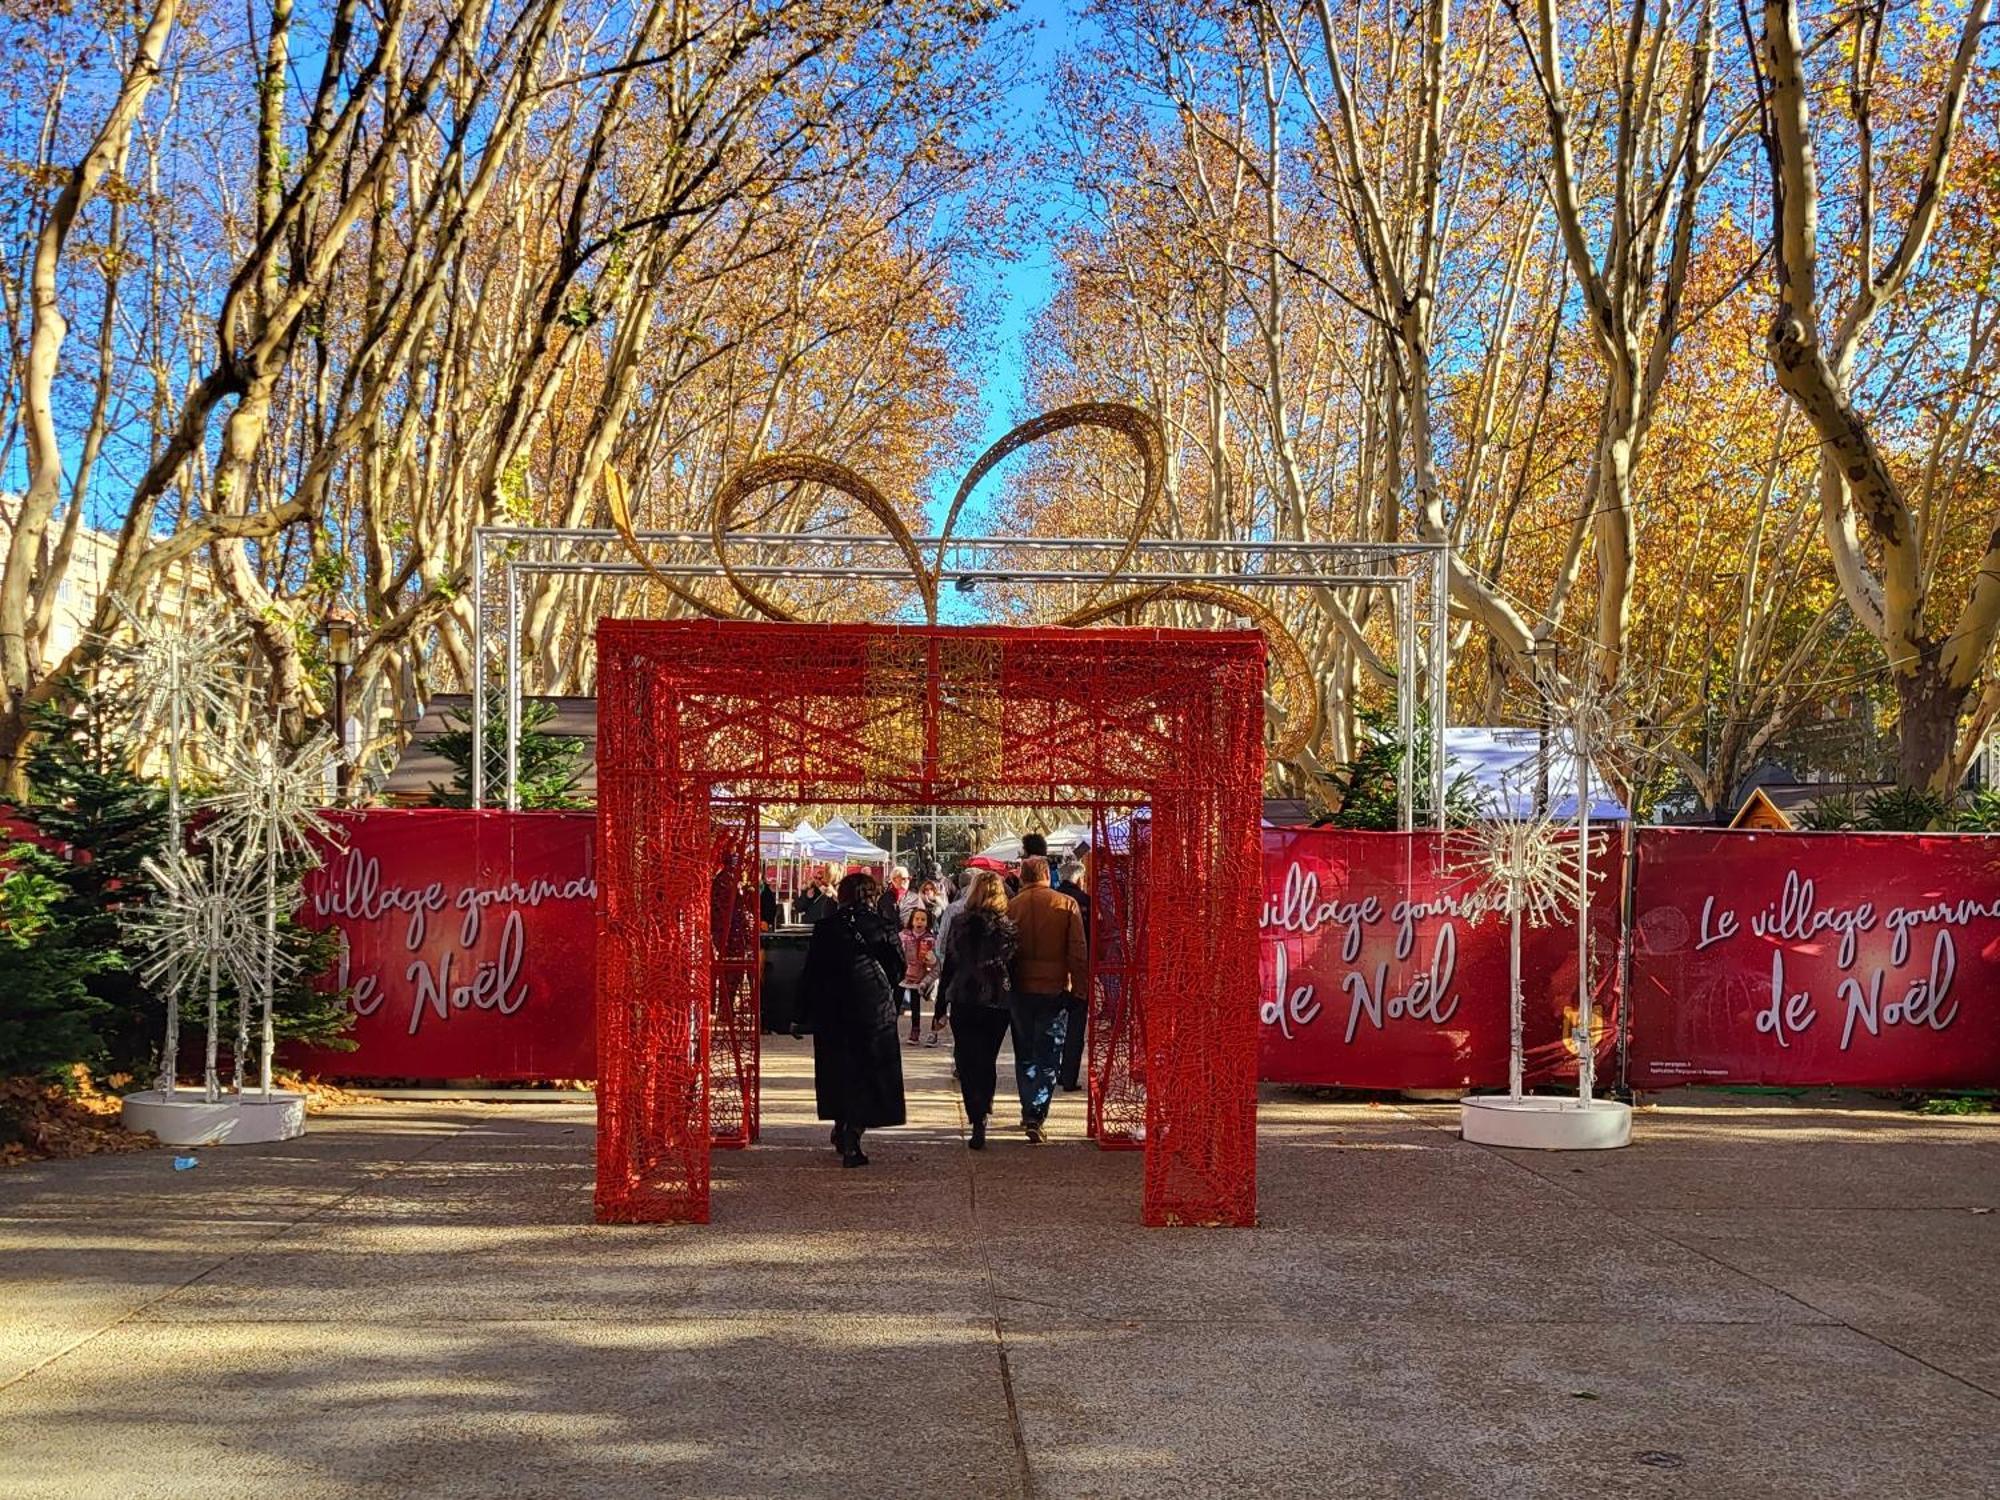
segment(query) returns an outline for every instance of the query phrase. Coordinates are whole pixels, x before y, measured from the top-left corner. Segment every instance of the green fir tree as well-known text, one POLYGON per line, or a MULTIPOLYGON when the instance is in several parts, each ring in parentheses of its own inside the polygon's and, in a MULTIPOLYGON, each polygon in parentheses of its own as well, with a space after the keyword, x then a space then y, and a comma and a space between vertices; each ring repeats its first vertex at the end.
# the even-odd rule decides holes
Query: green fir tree
POLYGON ((39 714, 28 766, 30 797, 20 810, 46 846, 61 850, 60 871, 51 875, 62 888, 52 905, 52 916, 80 949, 105 959, 86 979, 89 996, 101 1009, 96 1024, 105 1068, 150 1080, 165 1027, 165 1006, 138 975, 141 955, 127 947, 124 923, 151 898, 153 886, 141 862, 160 853, 167 836, 165 788, 135 773, 136 749, 123 731, 124 710, 108 690, 74 684, 69 690, 39 714))
MULTIPOLYGON (((1355 758, 1340 765, 1332 779, 1338 799, 1338 811, 1328 820, 1332 827, 1395 832, 1400 826, 1401 809, 1399 775, 1403 752, 1399 728, 1392 715, 1380 709, 1361 709, 1357 727, 1359 744, 1355 758)), ((1433 813, 1428 771, 1432 735, 1427 715, 1418 719, 1414 752, 1414 827, 1431 827, 1433 813)), ((1470 777, 1462 773, 1448 782, 1445 791, 1447 825, 1459 827, 1475 822, 1480 814, 1470 777)))
MULTIPOLYGON (((546 701, 524 700, 521 705, 517 748, 518 804, 522 809, 568 809, 585 805, 575 792, 582 775, 583 741, 578 738, 547 733, 545 727, 554 717, 555 707, 546 701)), ((423 742, 424 748, 451 763, 457 769, 449 786, 432 783, 430 801, 435 807, 471 807, 471 768, 473 761, 473 718, 469 709, 454 709, 444 716, 454 727, 423 742)), ((489 804, 504 803, 507 728, 504 693, 488 692, 483 751, 489 804)))
POLYGON ((93 983, 119 964, 119 955, 94 948, 73 917, 65 915, 67 862, 31 843, 17 843, 4 851, 5 873, 0 876, 0 1077, 52 1075, 74 1063, 99 1064, 103 1051, 103 1032, 112 1008, 93 991, 93 983))

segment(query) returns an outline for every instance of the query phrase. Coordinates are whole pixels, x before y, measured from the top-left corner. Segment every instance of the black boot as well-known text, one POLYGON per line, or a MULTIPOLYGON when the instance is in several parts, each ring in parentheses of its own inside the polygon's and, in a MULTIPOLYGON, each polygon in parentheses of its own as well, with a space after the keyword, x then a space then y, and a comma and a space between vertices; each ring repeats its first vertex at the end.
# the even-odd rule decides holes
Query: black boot
POLYGON ((969 1150, 980 1151, 985 1149, 986 1139, 986 1117, 982 1116, 971 1121, 971 1134, 968 1143, 969 1150))
POLYGON ((866 1167, 869 1163, 869 1158, 860 1150, 861 1129, 849 1127, 842 1141, 842 1164, 844 1168, 866 1167))

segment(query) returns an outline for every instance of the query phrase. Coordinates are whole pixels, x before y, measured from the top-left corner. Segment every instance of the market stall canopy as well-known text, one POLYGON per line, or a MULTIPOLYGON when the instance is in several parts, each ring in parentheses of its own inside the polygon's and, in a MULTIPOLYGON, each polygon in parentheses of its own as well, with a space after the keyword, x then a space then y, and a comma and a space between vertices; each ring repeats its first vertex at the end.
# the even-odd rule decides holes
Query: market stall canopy
MULTIPOLYGON (((1084 824, 1066 824, 1047 832, 1046 838, 1052 855, 1059 857, 1072 851, 1078 845, 1090 840, 1090 827, 1084 824)), ((1022 858, 1021 837, 1009 834, 979 851, 978 857, 1011 864, 1022 858)))
POLYGON ((888 863, 890 859, 889 851, 869 841, 840 816, 836 816, 818 830, 818 837, 823 851, 819 857, 865 863, 888 863))
MULTIPOLYGON (((1533 815, 1538 786, 1537 759, 1542 741, 1536 728, 1466 726, 1446 728, 1447 786, 1465 781, 1482 816, 1515 819, 1533 815)), ((1577 810, 1575 764, 1552 732, 1549 745, 1547 793, 1549 814, 1558 819, 1573 819, 1577 810)), ((1589 816, 1597 821, 1629 819, 1629 810, 1593 778, 1589 816)))
POLYGON ((812 857, 812 847, 809 840, 801 838, 796 830, 786 830, 781 828, 763 827, 759 829, 759 846, 761 855, 767 859, 783 860, 812 857))
POLYGON ((851 857, 846 848, 830 841, 807 820, 801 819, 797 826, 789 830, 766 828, 760 830, 760 850, 765 857, 771 859, 835 860, 851 857))

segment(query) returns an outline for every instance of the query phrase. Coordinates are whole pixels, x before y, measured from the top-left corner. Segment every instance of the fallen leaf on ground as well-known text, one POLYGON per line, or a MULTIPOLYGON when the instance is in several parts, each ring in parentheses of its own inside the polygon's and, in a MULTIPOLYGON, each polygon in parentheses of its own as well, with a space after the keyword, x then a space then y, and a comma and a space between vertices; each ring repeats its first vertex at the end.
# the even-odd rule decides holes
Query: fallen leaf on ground
POLYGON ((0 1126, 14 1137, 0 1146, 0 1165, 15 1165, 36 1160, 63 1159, 150 1149, 160 1144, 152 1134, 127 1131, 119 1121, 121 1098, 98 1090, 87 1069, 77 1067, 68 1086, 32 1076, 0 1079, 0 1126))

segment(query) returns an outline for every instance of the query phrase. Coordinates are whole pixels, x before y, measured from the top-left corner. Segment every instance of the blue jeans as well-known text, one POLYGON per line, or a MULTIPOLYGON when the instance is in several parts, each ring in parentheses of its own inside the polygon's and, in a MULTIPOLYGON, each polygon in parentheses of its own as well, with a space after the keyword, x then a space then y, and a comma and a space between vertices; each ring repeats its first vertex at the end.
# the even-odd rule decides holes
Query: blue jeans
POLYGON ((1016 1077, 1025 1125, 1040 1126, 1046 1119, 1058 1078, 1068 1021, 1066 996, 1042 995, 1016 992, 1011 1004, 1012 1027, 1016 1077))

